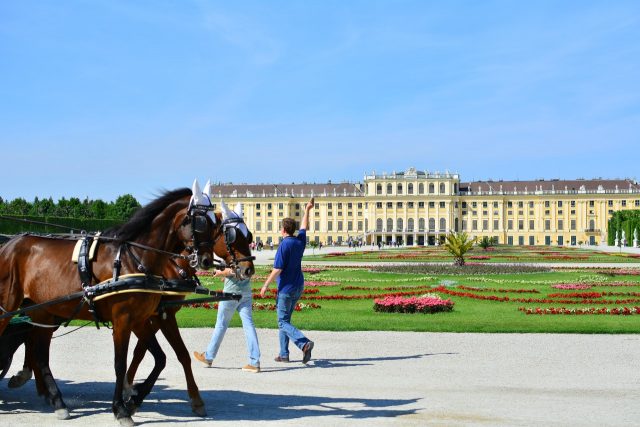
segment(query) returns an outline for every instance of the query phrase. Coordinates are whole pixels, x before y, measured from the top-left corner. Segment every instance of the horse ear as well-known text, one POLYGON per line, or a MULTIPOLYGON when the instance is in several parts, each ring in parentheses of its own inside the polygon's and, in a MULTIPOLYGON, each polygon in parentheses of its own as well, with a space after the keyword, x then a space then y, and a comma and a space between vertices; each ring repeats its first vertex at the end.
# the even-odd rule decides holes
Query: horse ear
POLYGON ((239 202, 238 202, 235 207, 234 212, 241 218, 243 218, 243 211, 242 204, 239 202))
POLYGON ((225 220, 231 217, 232 217, 232 215, 231 211, 222 199, 221 199, 220 203, 221 205, 221 209, 223 220, 225 220))
POLYGON ((202 192, 202 193, 205 197, 202 199, 207 201, 209 206, 213 205, 211 201, 212 197, 211 192, 212 192, 210 179, 209 181, 208 179, 207 181, 202 192))
POLYGON ((202 192, 198 183, 197 178, 195 178, 192 187, 192 196, 190 204, 193 205, 200 205, 202 201, 203 197, 202 196, 202 192))

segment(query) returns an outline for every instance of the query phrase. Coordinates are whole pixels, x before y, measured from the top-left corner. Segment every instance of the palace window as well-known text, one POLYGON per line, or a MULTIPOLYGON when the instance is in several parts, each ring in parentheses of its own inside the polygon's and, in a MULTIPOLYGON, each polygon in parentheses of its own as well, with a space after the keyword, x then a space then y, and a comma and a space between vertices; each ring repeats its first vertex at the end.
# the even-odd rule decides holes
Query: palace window
POLYGON ((571 220, 570 221, 570 229, 572 230, 576 230, 576 221, 577 220, 573 219, 571 220))
POLYGON ((609 207, 612 207, 613 205, 613 200, 608 200, 608 202, 607 202, 609 207))
POLYGON ((429 190, 429 194, 434 194, 435 192, 435 185, 432 183, 430 183, 428 188, 429 190))
POLYGON ((387 194, 390 195, 392 194, 393 188, 392 184, 388 183, 390 184, 387 184, 387 194))
POLYGON ((414 231, 414 220, 413 218, 409 218, 408 220, 407 227, 407 231, 411 232, 414 231))
POLYGON ((513 220, 509 219, 507 222, 507 229, 509 230, 513 230, 513 220))
POLYGON ((414 202, 408 202, 407 205, 408 208, 414 208, 414 202))
POLYGON ((319 231, 320 229, 320 221, 315 221, 314 224, 314 231, 319 231))
POLYGON ((393 219, 388 217, 386 227, 386 231, 389 232, 393 231, 393 219))
POLYGON ((429 231, 435 231, 435 219, 433 218, 429 218, 429 231))
POLYGON ((626 207, 627 202, 626 200, 622 200, 621 203, 622 207, 626 207))
POLYGON ((397 208, 403 208, 403 202, 397 202, 397 208))
POLYGON ((342 221, 338 221, 337 224, 337 231, 342 231, 343 229, 343 223, 342 221))
POLYGON ((441 194, 445 194, 446 190, 445 184, 443 183, 441 183, 439 187, 439 193, 441 194))
POLYGON ((530 220, 529 223, 529 230, 534 230, 535 228, 535 220, 530 220))
POLYGON ((260 221, 256 221, 255 224, 255 230, 256 232, 260 232, 261 230, 261 223, 260 221))
POLYGON ((557 202, 557 206, 558 208, 562 208, 563 206, 563 200, 562 202, 561 200, 557 202))
POLYGON ((524 220, 518 220, 518 230, 524 230, 524 220))
POLYGON ((482 229, 486 231, 487 229, 488 231, 488 220, 483 220, 482 225, 483 228, 482 229))
POLYGON ((467 208, 467 202, 464 202, 463 200, 462 204, 462 208, 465 209, 467 208))
POLYGON ((428 206, 430 207, 428 208, 434 208, 435 206, 435 202, 429 202, 428 206))
POLYGON ((447 227, 446 226, 446 220, 445 218, 441 218, 440 221, 440 231, 445 231, 447 227))
POLYGON ((418 222, 419 226, 419 230, 420 232, 424 232, 425 230, 425 219, 423 218, 419 218, 418 222))
POLYGON ((549 231, 551 228, 551 221, 548 219, 546 219, 544 223, 544 229, 545 231, 549 231))
POLYGON ((576 203, 576 202, 577 201, 573 200, 571 201, 570 202, 570 207, 575 207, 576 203))
POLYGON ((518 208, 522 208, 524 207, 524 203, 523 201, 519 201, 518 204, 518 208))
POLYGON ((498 202, 496 201, 493 202, 493 207, 496 208, 498 208, 498 202))
POLYGON ((379 218, 376 221, 376 231, 378 232, 382 232, 383 230, 383 220, 379 218))
POLYGON ((534 203, 535 202, 531 201, 529 203, 529 208, 534 208, 534 203))
POLYGON ((378 183, 376 186, 376 194, 378 195, 382 195, 382 185, 378 183))
POLYGON ((362 221, 358 221, 357 224, 357 231, 363 231, 363 223, 362 221))
POLYGON ((548 200, 544 202, 544 207, 546 208, 550 207, 550 200, 549 202, 548 200))
POLYGON ((327 231, 333 231, 333 223, 332 221, 328 221, 327 224, 327 231))
POLYGON ((475 230, 473 231, 477 230, 477 220, 473 220, 472 223, 472 230, 475 230))
POLYGON ((494 230, 498 230, 499 228, 499 220, 494 220, 493 223, 493 228, 494 230))
POLYGON ((563 220, 559 219, 561 220, 558 220, 558 230, 563 230, 563 220))
POLYGON ((441 201, 439 205, 440 208, 445 208, 445 202, 441 201))
POLYGON ((403 231, 403 220, 402 218, 398 218, 397 221, 397 227, 396 231, 401 232, 403 231))
POLYGON ((409 194, 413 194, 413 192, 414 188, 412 183, 409 183, 408 185, 408 189, 407 193, 409 194))
POLYGON ((381 209, 382 207, 382 202, 376 202, 376 208, 381 209))
POLYGON ((418 186, 418 194, 424 194, 424 184, 422 183, 421 182, 418 186))
POLYGON ((403 187, 401 183, 398 183, 397 186, 397 194, 403 194, 403 187))
POLYGON ((387 208, 392 208, 393 206, 392 202, 387 202, 387 208))
POLYGON ((424 202, 418 202, 418 207, 420 208, 424 208, 424 202))

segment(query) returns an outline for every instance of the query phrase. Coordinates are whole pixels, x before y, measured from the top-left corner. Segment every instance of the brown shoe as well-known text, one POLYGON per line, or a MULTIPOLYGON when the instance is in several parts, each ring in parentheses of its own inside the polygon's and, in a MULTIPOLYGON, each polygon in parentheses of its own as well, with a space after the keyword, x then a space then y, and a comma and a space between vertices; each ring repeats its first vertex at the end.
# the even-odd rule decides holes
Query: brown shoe
POLYGON ((242 371, 254 373, 258 373, 260 372, 260 368, 259 366, 255 366, 248 364, 242 368, 242 371))
POLYGON ((311 358, 311 352, 314 346, 314 342, 312 341, 308 341, 303 347, 302 352, 303 350, 303 358, 302 362, 303 364, 307 364, 311 358))
POLYGON ((278 356, 274 358, 274 361, 278 362, 282 362, 287 363, 289 362, 289 357, 284 357, 278 356))
POLYGON ((211 367, 212 361, 205 358, 205 354, 203 351, 202 353, 193 351, 193 354, 196 360, 197 360, 203 363, 208 367, 211 367))

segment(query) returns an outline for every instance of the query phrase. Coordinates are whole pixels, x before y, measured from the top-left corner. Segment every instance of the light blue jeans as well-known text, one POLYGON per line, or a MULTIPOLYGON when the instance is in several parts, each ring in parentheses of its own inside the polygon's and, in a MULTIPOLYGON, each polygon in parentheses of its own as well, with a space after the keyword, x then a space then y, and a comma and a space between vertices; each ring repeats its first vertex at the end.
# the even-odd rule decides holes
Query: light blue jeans
POLYGON ((277 312, 279 332, 280 352, 279 357, 289 357, 289 352, 288 347, 291 339, 297 347, 302 350, 304 346, 309 340, 302 332, 290 323, 292 314, 299 299, 302 293, 303 289, 302 288, 288 293, 278 292, 277 301, 277 312))
POLYGON ((259 366, 260 354, 258 339, 252 317, 252 294, 250 290, 242 293, 242 298, 238 301, 233 300, 227 301, 220 301, 215 328, 205 354, 206 360, 214 360, 227 329, 235 311, 237 310, 240 316, 245 336, 250 365, 255 366, 259 366))

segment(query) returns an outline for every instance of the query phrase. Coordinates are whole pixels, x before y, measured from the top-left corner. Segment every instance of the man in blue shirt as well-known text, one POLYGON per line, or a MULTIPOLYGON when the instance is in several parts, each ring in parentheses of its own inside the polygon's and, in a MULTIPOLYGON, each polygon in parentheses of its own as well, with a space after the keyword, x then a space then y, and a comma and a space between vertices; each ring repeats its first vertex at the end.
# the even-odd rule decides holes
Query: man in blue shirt
POLYGON ((277 311, 279 331, 280 352, 274 361, 281 362, 289 362, 289 352, 288 347, 290 339, 303 353, 302 363, 306 364, 310 360, 314 342, 305 337, 303 333, 290 323, 292 314, 304 288, 304 278, 301 266, 301 262, 306 244, 306 230, 309 224, 309 212, 314 206, 314 200, 312 197, 305 209, 300 229, 297 236, 294 236, 296 225, 295 219, 287 218, 283 220, 281 232, 283 238, 277 250, 272 271, 261 289, 261 296, 264 297, 270 283, 277 279, 278 284, 277 305, 277 311))

